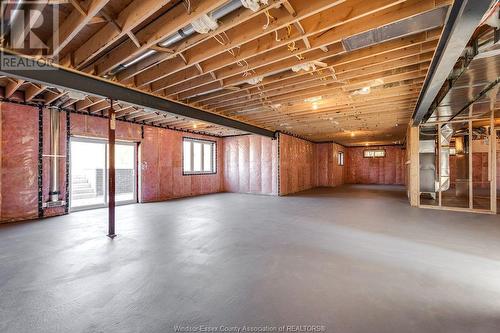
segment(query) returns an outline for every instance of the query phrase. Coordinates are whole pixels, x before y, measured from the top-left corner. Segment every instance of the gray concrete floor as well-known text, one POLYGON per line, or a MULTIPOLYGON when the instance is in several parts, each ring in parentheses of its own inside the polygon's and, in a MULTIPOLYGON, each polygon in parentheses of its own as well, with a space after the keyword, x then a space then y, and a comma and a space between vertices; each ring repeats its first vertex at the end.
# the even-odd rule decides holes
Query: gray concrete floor
POLYGON ((0 226, 0 332, 173 332, 176 325, 191 326, 239 326, 324 325, 327 332, 468 332, 500 332, 500 217, 409 208, 403 188, 387 186, 344 186, 336 189, 318 189, 283 198, 253 195, 219 194, 152 204, 122 206, 117 209, 117 238, 112 241, 106 237, 106 210, 87 211, 41 221, 0 226))

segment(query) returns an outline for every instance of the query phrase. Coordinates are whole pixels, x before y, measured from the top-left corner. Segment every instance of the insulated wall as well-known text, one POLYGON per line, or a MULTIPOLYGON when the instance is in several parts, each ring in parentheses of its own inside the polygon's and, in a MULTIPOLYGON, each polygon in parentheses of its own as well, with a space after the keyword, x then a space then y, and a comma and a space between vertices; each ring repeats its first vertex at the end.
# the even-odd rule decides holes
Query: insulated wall
POLYGON ((152 127, 144 127, 144 137, 141 147, 141 178, 142 202, 159 201, 175 198, 220 192, 223 190, 223 176, 222 139, 197 135, 175 131, 152 127), (182 143, 183 137, 197 138, 207 140, 216 141, 217 145, 217 173, 212 175, 189 175, 184 176, 182 173, 182 143))
MULTIPOLYGON (((139 194, 141 202, 157 201, 175 198, 223 191, 223 156, 222 139, 159 128, 116 121, 116 139, 140 143, 139 154, 141 181, 139 194), (186 176, 182 175, 182 137, 193 137, 217 142, 217 173, 212 175, 196 175, 186 176)), ((6 222, 38 218, 39 161, 39 127, 42 123, 43 137, 41 164, 41 188, 42 202, 47 202, 49 195, 49 171, 50 137, 50 117, 48 109, 44 109, 40 120, 40 110, 36 107, 12 103, 0 103, 0 146, 1 150, 0 169, 0 222, 6 222)), ((70 117, 71 135, 77 136, 106 139, 108 135, 108 120, 104 118, 71 113, 70 117)), ((60 112, 61 131, 60 135, 59 186, 61 199, 66 200, 66 112, 60 112)), ((65 207, 43 208, 43 217, 64 214, 65 207)))
POLYGON ((277 155, 278 141, 269 138, 256 135, 246 135, 242 136, 223 138, 224 155, 224 189, 229 192, 277 195, 278 191, 277 188, 278 164, 277 155))
POLYGON ((286 195, 316 187, 316 171, 315 144, 311 142, 297 138, 284 134, 279 134, 279 171, 280 195, 286 195))
POLYGON ((344 154, 344 165, 345 163, 346 148, 340 145, 332 143, 315 144, 316 154, 316 159, 317 175, 316 186, 323 187, 333 187, 338 186, 344 183, 345 166, 339 165, 338 157, 340 152, 344 154))
POLYGON ((2 196, 1 199, 1 221, 13 221, 38 218, 38 135, 39 115, 38 108, 29 106, 7 103, 0 103, 2 135, 1 140, 1 185, 2 196))
POLYGON ((379 146, 375 147, 371 146, 369 147, 350 147, 347 149, 346 162, 346 183, 355 184, 405 184, 405 170, 406 152, 404 148, 400 146, 379 146), (386 157, 368 158, 364 158, 364 149, 385 149, 386 153, 386 157))
MULTIPOLYGON (((117 121, 116 138, 120 140, 126 140, 140 143, 139 154, 141 180, 140 185, 140 202, 146 202, 161 201, 176 198, 219 192, 223 190, 223 178, 222 139, 160 128, 135 124, 117 121), (183 137, 197 138, 217 142, 217 173, 212 175, 182 175, 182 143, 183 137)), ((72 114, 72 135, 77 135, 89 137, 107 138, 107 119, 76 114, 72 114)))

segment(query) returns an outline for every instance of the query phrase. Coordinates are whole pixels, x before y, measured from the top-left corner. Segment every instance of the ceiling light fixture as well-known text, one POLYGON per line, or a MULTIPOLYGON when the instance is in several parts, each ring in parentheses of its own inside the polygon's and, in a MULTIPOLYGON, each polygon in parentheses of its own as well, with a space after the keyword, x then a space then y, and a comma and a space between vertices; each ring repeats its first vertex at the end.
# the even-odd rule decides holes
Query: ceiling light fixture
POLYGON ((355 91, 350 95, 365 95, 370 93, 371 92, 371 88, 368 86, 355 91))
POLYGON ((316 97, 312 97, 304 99, 304 102, 308 103, 310 102, 312 103, 317 102, 322 100, 322 96, 314 96, 316 97))

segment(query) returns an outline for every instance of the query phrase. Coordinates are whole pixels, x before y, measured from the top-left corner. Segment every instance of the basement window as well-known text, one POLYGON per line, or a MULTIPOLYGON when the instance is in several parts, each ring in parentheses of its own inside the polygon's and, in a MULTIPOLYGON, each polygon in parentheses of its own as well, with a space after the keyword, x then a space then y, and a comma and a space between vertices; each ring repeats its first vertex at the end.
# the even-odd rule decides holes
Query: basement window
POLYGON ((342 152, 338 152, 338 157, 337 155, 338 160, 338 164, 339 166, 343 166, 344 164, 344 153, 342 152))
POLYGON ((386 153, 387 152, 383 149, 371 149, 369 150, 364 150, 364 157, 367 158, 381 158, 385 157, 386 153))
POLYGON ((183 175, 191 175, 212 174, 216 173, 216 141, 201 140, 192 138, 185 138, 183 140, 183 175))

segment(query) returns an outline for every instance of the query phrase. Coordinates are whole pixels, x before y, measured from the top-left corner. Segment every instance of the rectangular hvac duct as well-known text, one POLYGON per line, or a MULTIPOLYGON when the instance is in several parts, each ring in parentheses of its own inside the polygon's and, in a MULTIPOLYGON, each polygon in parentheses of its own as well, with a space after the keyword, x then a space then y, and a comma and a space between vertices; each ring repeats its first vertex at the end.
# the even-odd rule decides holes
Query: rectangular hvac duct
POLYGON ((383 42, 432 29, 437 28, 443 25, 445 20, 448 8, 446 7, 442 7, 390 24, 380 27, 343 39, 342 42, 345 49, 348 52, 366 47, 383 42))

